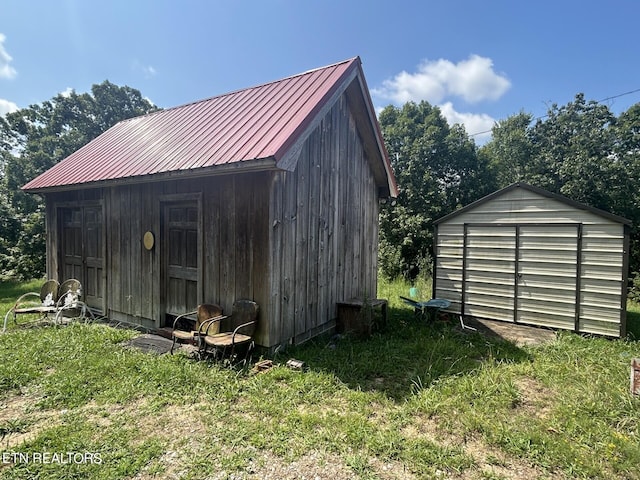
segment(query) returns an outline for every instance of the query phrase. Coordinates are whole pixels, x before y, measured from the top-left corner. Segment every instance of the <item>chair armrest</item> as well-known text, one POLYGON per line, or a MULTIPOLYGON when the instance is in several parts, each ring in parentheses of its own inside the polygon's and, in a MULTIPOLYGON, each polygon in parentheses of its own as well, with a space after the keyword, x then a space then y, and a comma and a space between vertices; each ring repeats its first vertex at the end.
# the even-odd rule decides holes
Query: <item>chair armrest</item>
POLYGON ((187 316, 192 315, 197 313, 197 309, 196 311, 188 312, 180 315, 175 318, 173 324, 172 329, 175 330, 176 328, 177 322, 181 319, 187 316))
POLYGON ((242 328, 246 327, 255 323, 255 320, 240 325, 237 327, 235 329, 232 334, 232 344, 236 343, 235 342, 235 337, 239 330, 242 328))
POLYGON ((38 299, 38 303, 41 303, 40 298, 40 294, 35 292, 27 292, 19 297, 16 301, 14 305, 13 309, 17 308, 20 303, 26 298, 33 296, 37 297, 38 299))
POLYGON ((200 324, 200 326, 198 332, 199 335, 208 335, 209 328, 214 324, 223 320, 229 317, 227 316, 229 315, 221 315, 205 320, 200 324))

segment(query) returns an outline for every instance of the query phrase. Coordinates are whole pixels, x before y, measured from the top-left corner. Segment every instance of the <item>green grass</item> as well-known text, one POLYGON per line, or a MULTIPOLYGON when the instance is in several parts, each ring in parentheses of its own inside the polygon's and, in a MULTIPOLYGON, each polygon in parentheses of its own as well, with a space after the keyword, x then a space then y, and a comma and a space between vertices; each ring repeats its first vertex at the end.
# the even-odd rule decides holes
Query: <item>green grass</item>
MULTIPOLYGON (((640 401, 629 394, 630 359, 639 355, 640 307, 629 305, 629 340, 609 340, 562 333, 550 344, 520 348, 508 342, 458 330, 456 323, 441 321, 431 325, 418 321, 398 297, 409 295, 407 283, 381 281, 378 296, 389 299, 389 327, 365 340, 346 336, 319 338, 274 356, 275 368, 260 374, 227 369, 213 363, 193 361, 182 355, 154 356, 127 349, 121 344, 138 333, 97 324, 14 328, 0 337, 0 453, 31 455, 38 452, 86 452, 99 455, 100 463, 0 463, 0 478, 187 478, 256 478, 291 475, 290 465, 302 465, 299 476, 378 478, 564 478, 638 479, 640 459, 640 401), (290 357, 305 361, 308 367, 303 373, 283 366, 290 357)), ((38 288, 36 284, 0 284, 0 315, 22 291, 38 288)), ((423 298, 429 298, 430 286, 426 280, 417 286, 423 298)))

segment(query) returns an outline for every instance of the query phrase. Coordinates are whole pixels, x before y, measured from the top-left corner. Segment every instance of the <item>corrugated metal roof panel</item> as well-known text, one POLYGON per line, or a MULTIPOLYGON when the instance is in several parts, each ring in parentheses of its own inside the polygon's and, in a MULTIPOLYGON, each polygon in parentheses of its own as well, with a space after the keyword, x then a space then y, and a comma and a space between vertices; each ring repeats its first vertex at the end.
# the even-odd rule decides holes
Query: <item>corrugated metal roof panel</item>
MULTIPOLYGON (((263 85, 237 91, 181 106, 122 121, 23 187, 31 191, 66 186, 196 169, 260 159, 273 159, 277 161, 296 140, 323 105, 355 69, 360 69, 360 61, 358 57, 263 85)), ((390 172, 389 163, 385 150, 380 152, 386 169, 390 172)), ((395 182, 390 173, 389 186, 393 193, 395 182)))

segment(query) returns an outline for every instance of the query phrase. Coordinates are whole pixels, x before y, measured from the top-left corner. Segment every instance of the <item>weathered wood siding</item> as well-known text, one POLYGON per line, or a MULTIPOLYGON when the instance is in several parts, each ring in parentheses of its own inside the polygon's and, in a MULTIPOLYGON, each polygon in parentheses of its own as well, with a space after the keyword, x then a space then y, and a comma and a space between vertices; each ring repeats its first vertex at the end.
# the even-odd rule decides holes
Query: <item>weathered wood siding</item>
MULTIPOLYGON (((153 328, 162 326, 164 319, 162 273, 162 205, 173 201, 198 198, 202 228, 199 241, 202 259, 200 288, 197 301, 221 304, 226 312, 231 312, 233 302, 240 298, 254 299, 261 307, 269 300, 268 287, 268 246, 269 187, 273 173, 249 173, 167 182, 116 186, 100 190, 101 201, 104 206, 104 226, 106 249, 106 315, 117 321, 124 321, 153 328), (152 250, 146 250, 141 242, 146 231, 154 232, 156 244, 152 250)), ((89 190, 48 195, 48 268, 50 276, 60 276, 58 256, 56 212, 61 205, 82 204, 87 196, 94 200, 96 195, 88 195, 89 190)), ((257 332, 258 341, 267 334, 264 321, 257 332)))
POLYGON ((612 336, 624 335, 625 326, 626 274, 628 251, 628 233, 625 225, 595 213, 523 188, 516 188, 437 225, 434 296, 452 300, 451 311, 478 317, 612 336))
POLYGON ((194 302, 218 303, 229 313, 236 298, 254 299, 260 306, 260 320, 256 338, 258 344, 267 347, 289 342, 300 342, 335 326, 336 303, 354 297, 375 297, 377 289, 378 187, 347 99, 343 94, 303 142, 293 171, 270 171, 234 174, 152 183, 128 184, 47 195, 48 265, 50 276, 61 277, 58 221, 56 217, 59 207, 90 202, 101 205, 103 214, 105 315, 112 319, 155 328, 163 326, 166 309, 163 234, 164 205, 181 202, 197 205, 199 218, 199 288, 194 302), (155 235, 156 243, 151 251, 143 247, 143 236, 148 230, 155 235))
POLYGON ((289 341, 300 342, 335 326, 336 302, 359 296, 375 297, 377 289, 378 202, 377 189, 362 143, 346 101, 343 95, 307 139, 300 153, 295 171, 277 173, 274 178, 270 204, 271 258, 270 272, 271 294, 269 317, 269 346, 289 341))

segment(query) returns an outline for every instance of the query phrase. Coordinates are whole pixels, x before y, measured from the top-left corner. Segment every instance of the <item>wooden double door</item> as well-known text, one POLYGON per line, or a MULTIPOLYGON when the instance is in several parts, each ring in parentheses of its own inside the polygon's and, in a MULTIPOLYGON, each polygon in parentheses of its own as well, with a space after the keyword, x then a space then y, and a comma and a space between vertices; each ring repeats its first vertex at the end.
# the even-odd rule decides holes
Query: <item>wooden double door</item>
POLYGON ((75 278, 82 283, 84 301, 89 306, 103 312, 104 307, 105 287, 104 270, 105 264, 103 214, 102 205, 89 205, 91 206, 65 207, 59 209, 60 227, 60 247, 59 277, 61 282, 67 279, 75 278))

